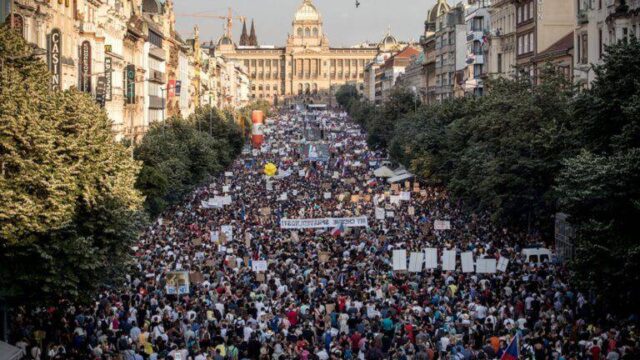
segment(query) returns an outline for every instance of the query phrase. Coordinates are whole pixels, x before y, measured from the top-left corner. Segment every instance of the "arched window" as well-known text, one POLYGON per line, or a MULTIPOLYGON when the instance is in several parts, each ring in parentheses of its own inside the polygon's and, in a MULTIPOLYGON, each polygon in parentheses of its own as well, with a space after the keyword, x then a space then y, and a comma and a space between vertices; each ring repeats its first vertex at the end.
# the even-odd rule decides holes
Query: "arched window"
POLYGON ((303 86, 300 82, 298 85, 298 94, 301 95, 302 95, 303 91, 303 86))
POLYGON ((300 27, 297 29, 297 33, 298 37, 302 37, 303 35, 303 29, 304 28, 300 27))
POLYGON ((319 35, 319 31, 317 27, 314 27, 313 30, 313 35, 314 37, 318 37, 319 35))
POLYGON ((311 36, 311 32, 310 28, 306 27, 308 28, 305 28, 305 37, 309 37, 311 36))
POLYGON ((305 85, 305 94, 309 95, 310 93, 310 85, 311 84, 307 83, 305 85))
POLYGON ((312 91, 314 95, 318 93, 318 87, 316 83, 314 83, 312 89, 312 91))

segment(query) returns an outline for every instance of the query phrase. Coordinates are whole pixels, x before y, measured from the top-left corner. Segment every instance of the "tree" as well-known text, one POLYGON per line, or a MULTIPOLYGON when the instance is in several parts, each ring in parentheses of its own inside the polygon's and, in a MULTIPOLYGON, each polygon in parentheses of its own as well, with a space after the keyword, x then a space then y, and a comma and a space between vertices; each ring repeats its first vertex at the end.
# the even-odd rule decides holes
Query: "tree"
POLYGON ((359 100, 360 98, 357 87, 351 84, 345 84, 338 89, 335 94, 336 102, 343 108, 347 109, 349 105, 352 100, 359 100))
POLYGON ((53 91, 49 88, 50 76, 44 64, 31 55, 31 47, 14 32, 4 27, 0 27, 0 152, 2 167, 0 182, 0 214, 2 245, 0 253, 0 295, 24 304, 50 304, 59 299, 88 300, 100 284, 117 284, 127 261, 129 248, 137 236, 142 198, 134 186, 139 167, 124 146, 116 142, 111 131, 112 123, 91 97, 76 90, 53 91))
POLYGON ((413 111, 420 106, 420 102, 412 92, 404 88, 397 88, 392 91, 388 99, 380 109, 370 119, 367 125, 368 133, 367 143, 374 149, 387 149, 389 142, 393 136, 396 124, 401 117, 413 111))
POLYGON ((151 216, 157 216, 168 206, 178 203, 194 188, 229 165, 242 149, 243 141, 239 127, 232 121, 227 120, 226 115, 215 108, 204 107, 198 109, 186 120, 176 117, 171 118, 164 124, 154 124, 150 129, 134 152, 136 159, 142 161, 143 166, 136 185, 146 197, 145 208, 151 216))
POLYGON ((599 304, 610 311, 624 312, 636 310, 637 306, 634 302, 640 293, 640 245, 637 240, 640 235, 637 225, 640 212, 640 83, 631 75, 640 72, 640 42, 632 36, 629 40, 607 47, 602 64, 594 68, 596 76, 591 88, 578 97, 574 121, 579 131, 578 136, 582 150, 579 154, 568 158, 557 180, 557 192, 561 210, 569 214, 570 220, 576 231, 576 255, 572 265, 572 279, 583 290, 589 290, 598 295, 599 304))

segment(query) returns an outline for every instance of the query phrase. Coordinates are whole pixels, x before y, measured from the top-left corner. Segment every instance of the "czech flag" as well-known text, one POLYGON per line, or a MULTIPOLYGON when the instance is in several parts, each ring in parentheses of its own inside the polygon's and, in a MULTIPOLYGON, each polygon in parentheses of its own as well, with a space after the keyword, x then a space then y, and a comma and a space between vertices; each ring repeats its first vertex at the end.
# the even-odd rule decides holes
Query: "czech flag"
POLYGON ((519 358, 519 337, 516 333, 516 335, 512 340, 511 342, 505 350, 500 359, 501 360, 518 360, 519 358))
POLYGON ((345 228, 343 223, 341 223, 331 231, 331 235, 337 237, 337 236, 341 236, 345 232, 345 228))

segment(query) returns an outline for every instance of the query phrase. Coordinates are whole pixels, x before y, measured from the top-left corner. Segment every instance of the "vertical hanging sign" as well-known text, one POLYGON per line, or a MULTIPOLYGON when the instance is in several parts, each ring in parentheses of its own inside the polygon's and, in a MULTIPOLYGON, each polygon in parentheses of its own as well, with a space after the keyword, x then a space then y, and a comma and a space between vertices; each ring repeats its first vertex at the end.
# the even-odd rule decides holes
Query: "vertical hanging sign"
POLYGON ((104 67, 105 75, 105 101, 112 101, 112 58, 110 57, 105 57, 105 69, 104 67))
POLYGON ((80 79, 80 90, 84 92, 91 92, 91 60, 92 62, 91 53, 91 44, 88 40, 81 43, 80 58, 80 72, 81 70, 80 79))
POLYGON ((52 89, 57 90, 61 90, 61 57, 62 39, 60 30, 56 28, 53 28, 49 36, 48 46, 49 54, 48 58, 49 62, 49 69, 52 75, 52 79, 51 83, 52 89))
POLYGON ((105 107, 106 89, 106 76, 99 76, 97 80, 96 89, 96 101, 101 107, 105 107))
POLYGON ((125 76, 126 82, 125 89, 126 87, 126 104, 135 104, 135 75, 136 71, 135 66, 136 65, 130 64, 126 66, 125 76))

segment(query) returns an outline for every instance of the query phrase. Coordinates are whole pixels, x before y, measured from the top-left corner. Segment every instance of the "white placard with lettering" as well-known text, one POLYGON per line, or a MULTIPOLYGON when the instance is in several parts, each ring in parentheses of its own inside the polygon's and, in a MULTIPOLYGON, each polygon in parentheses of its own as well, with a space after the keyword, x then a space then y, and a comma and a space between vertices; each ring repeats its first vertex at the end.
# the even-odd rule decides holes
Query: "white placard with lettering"
POLYGON ((421 272, 424 260, 424 253, 422 252, 411 252, 409 262, 409 272, 421 272))
POLYGON ((433 269, 437 268, 438 264, 438 255, 437 248, 427 248, 424 250, 425 254, 425 268, 428 269, 433 269))
POLYGON ((407 269, 407 261, 406 256, 407 258, 406 250, 402 249, 403 250, 393 250, 392 262, 393 270, 396 271, 406 271, 407 269))
POLYGON ((375 216, 376 220, 384 220, 385 218, 385 209, 383 208, 376 207, 375 210, 375 216))
POLYGON ((496 259, 492 258, 478 258, 476 261, 476 272, 479 273, 496 273, 496 259))
POLYGON ((451 228, 450 221, 448 220, 435 220, 434 223, 434 229, 437 230, 450 230, 451 228))
POLYGON ((266 272, 267 270, 267 261, 263 260, 253 260, 252 263, 252 270, 255 272, 266 272))
POLYGON ((466 273, 473 272, 474 270, 473 253, 469 251, 461 253, 462 272, 466 273))
POLYGON ((232 225, 222 225, 220 229, 222 230, 220 230, 225 236, 227 241, 233 241, 233 229, 232 225))
POLYGON ((456 251, 454 250, 444 250, 442 256, 442 270, 445 271, 454 271, 456 268, 456 251))
POLYGON ((503 256, 502 255, 499 259, 497 266, 497 270, 501 271, 502 272, 506 272, 509 261, 509 259, 503 256))

